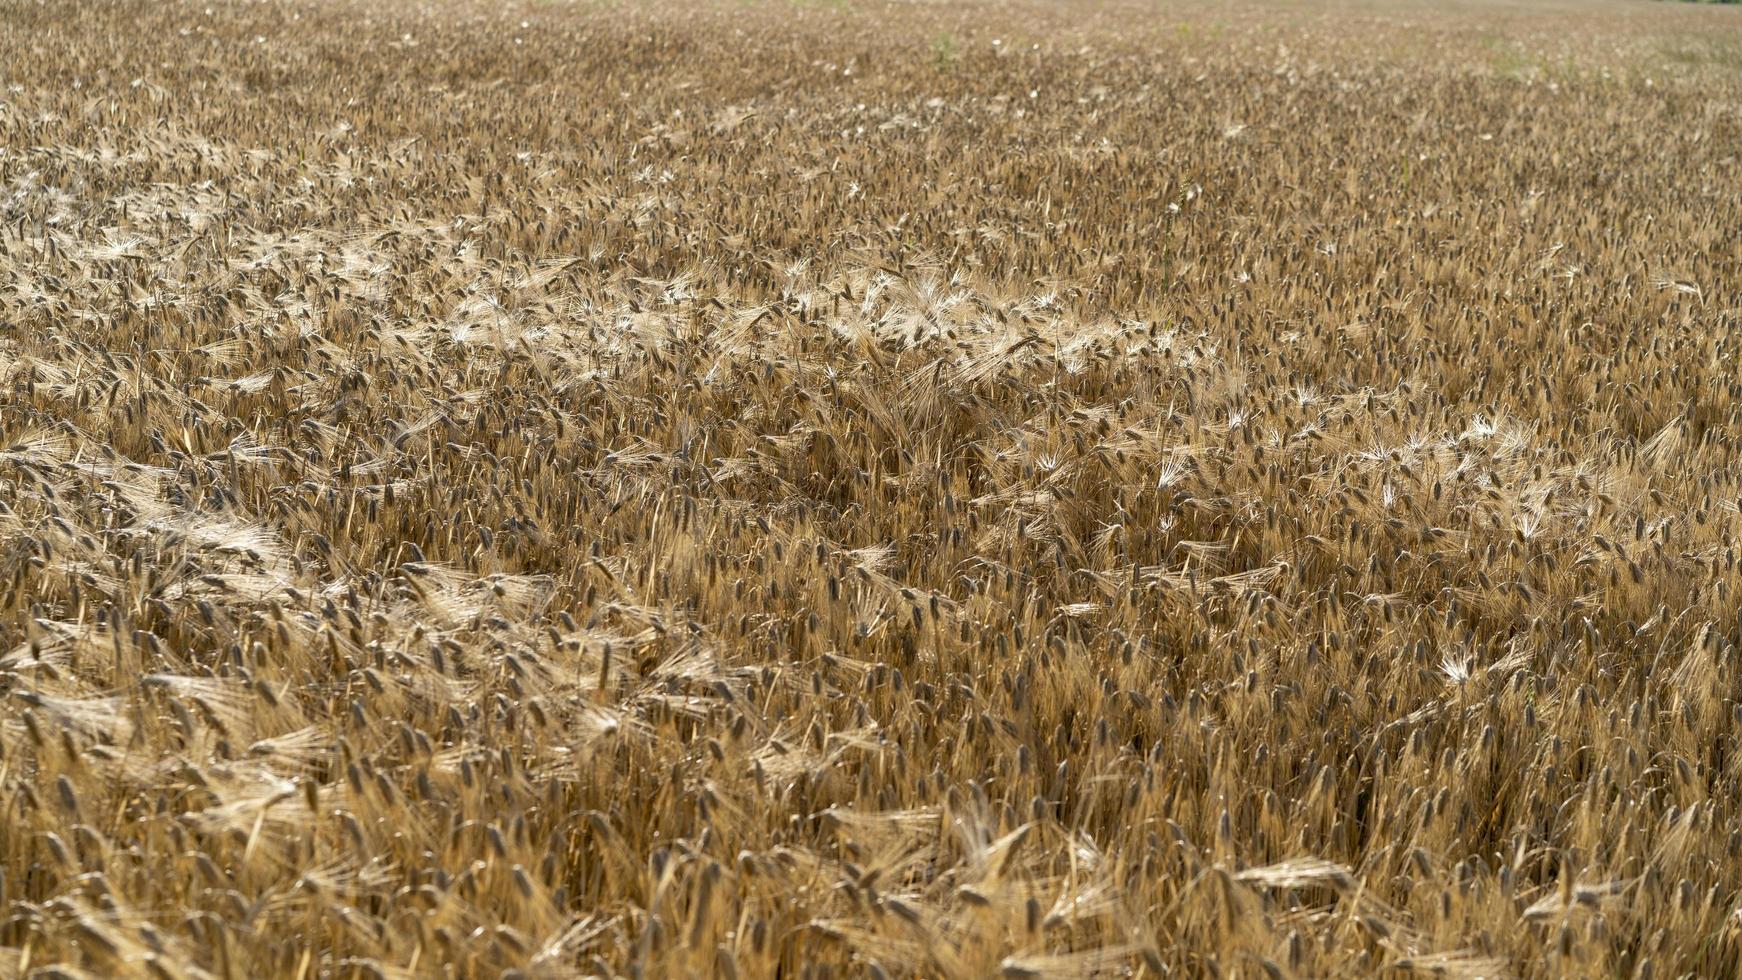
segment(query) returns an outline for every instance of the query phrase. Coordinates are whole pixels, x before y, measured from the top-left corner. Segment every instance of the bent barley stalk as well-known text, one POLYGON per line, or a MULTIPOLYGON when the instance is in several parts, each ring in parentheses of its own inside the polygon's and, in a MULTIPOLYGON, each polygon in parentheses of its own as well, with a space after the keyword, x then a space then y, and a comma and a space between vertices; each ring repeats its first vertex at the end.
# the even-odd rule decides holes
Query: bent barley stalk
POLYGON ((44 1, 0 12, 0 976, 1362 976, 1731 976, 1738 970, 1742 894, 1738 582, 1742 188, 1742 23, 1724 8, 1614 2, 1086 3, 417 3, 44 1))

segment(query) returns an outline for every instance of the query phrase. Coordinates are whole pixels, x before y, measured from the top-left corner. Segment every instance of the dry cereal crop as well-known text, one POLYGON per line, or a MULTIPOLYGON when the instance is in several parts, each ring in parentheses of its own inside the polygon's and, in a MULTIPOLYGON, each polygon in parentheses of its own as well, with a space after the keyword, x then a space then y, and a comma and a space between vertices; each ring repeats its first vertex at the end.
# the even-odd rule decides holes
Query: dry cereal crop
POLYGON ((1728 977, 1742 962, 1742 10, 1639 0, 0 0, 0 978, 453 978, 1728 977))

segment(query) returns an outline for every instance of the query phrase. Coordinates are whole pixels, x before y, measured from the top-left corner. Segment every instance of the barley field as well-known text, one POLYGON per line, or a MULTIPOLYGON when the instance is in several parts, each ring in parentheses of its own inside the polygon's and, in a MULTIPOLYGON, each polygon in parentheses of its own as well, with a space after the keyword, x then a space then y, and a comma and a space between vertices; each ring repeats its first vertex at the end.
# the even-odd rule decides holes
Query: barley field
POLYGON ((413 978, 1731 977, 1742 965, 1742 17, 1735 8, 1612 0, 1071 0, 509 0, 10 0, 0 7, 0 977, 413 978))

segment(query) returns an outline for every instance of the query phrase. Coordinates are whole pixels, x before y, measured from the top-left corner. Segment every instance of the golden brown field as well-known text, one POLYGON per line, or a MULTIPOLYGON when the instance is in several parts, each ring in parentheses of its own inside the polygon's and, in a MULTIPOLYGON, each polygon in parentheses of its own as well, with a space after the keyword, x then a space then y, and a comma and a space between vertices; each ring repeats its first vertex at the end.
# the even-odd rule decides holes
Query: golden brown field
POLYGON ((1742 968, 1742 10, 1641 2, 969 0, 963 4, 850 0, 9 2, 0 7, 0 977, 1346 977, 1728 977, 1742 968))

